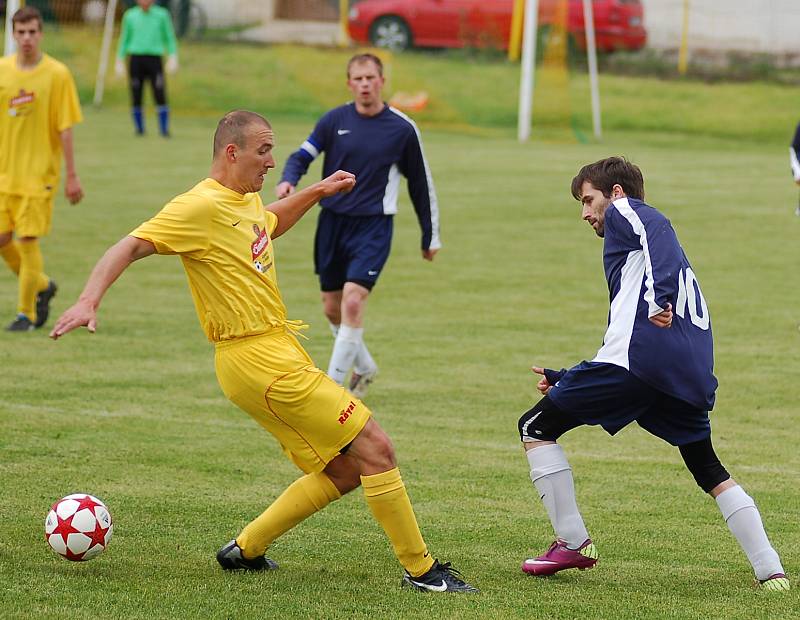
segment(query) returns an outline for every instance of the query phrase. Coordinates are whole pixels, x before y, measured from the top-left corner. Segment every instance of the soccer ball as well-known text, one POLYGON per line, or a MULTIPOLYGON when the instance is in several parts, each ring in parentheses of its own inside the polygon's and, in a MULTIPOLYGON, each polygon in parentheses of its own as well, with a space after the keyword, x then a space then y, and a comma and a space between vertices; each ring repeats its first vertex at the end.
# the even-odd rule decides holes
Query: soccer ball
POLYGON ((52 550, 71 561, 85 561, 98 556, 107 546, 112 537, 113 527, 112 520, 109 510, 103 502, 92 495, 78 493, 66 496, 53 504, 45 521, 45 537, 52 550))

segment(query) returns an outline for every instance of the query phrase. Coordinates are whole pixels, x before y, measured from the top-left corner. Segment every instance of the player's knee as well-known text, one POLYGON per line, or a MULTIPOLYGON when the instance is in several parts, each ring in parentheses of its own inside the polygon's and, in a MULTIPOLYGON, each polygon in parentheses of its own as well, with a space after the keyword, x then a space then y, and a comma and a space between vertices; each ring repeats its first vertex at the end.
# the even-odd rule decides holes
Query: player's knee
POLYGON ((343 298, 341 308, 342 315, 345 317, 356 317, 361 316, 363 307, 363 300, 360 296, 354 295, 348 295, 343 298))
POLYGON ((518 421, 518 430, 522 443, 529 444, 539 442, 554 442, 567 431, 581 424, 581 423, 556 407, 549 397, 545 396, 532 408, 521 416, 518 421))
POLYGON ((700 488, 707 493, 731 477, 719 460, 713 448, 710 437, 703 440, 678 447, 686 465, 700 488))
POLYGON ((357 459, 362 472, 366 469, 373 471, 388 471, 396 466, 396 458, 393 444, 388 436, 375 421, 371 419, 364 428, 350 445, 347 454, 357 459))
POLYGON ((393 445, 387 434, 383 433, 379 436, 374 438, 372 442, 372 448, 371 455, 374 466, 386 467, 387 470, 396 466, 396 457, 393 445))
POLYGON ((10 232, 3 232, 5 233, 0 233, 0 247, 2 247, 6 245, 11 241, 12 237, 12 233, 10 232))

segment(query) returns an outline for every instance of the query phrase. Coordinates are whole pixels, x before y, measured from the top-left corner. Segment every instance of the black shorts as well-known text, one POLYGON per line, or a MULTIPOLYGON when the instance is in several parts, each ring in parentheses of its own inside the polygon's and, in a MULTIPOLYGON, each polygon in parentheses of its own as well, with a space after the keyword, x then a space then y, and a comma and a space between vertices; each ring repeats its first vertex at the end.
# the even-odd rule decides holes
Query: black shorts
POLYGON ((678 446, 702 440, 710 436, 710 422, 708 412, 661 392, 640 380, 624 368, 611 364, 585 361, 568 371, 547 394, 554 405, 586 424, 602 426, 611 436, 633 421, 647 431, 673 445, 678 446))
POLYGON ((315 271, 319 277, 321 291, 325 292, 342 290, 345 282, 353 282, 372 290, 390 254, 393 226, 393 215, 347 216, 322 208, 319 215, 316 234, 314 255, 315 271))
POLYGON ((161 56, 147 55, 131 55, 129 68, 132 103, 135 107, 141 107, 143 98, 143 88, 146 81, 151 83, 155 100, 158 105, 166 105, 165 79, 161 56))

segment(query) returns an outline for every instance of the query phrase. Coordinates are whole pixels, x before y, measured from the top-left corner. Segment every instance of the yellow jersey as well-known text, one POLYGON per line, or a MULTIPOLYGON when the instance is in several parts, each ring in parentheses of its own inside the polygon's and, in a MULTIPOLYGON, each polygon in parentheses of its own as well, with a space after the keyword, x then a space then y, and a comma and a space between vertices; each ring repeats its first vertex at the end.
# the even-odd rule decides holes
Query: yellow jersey
POLYGON ((58 183, 60 173, 62 148, 59 134, 82 120, 82 116, 74 79, 65 65, 46 54, 32 70, 20 70, 17 66, 17 54, 0 58, 0 193, 42 198, 50 197, 58 183))
POLYGON ((134 230, 129 235, 152 242, 158 254, 180 254, 198 316, 203 329, 210 341, 216 342, 265 333, 286 323, 286 311, 278 286, 271 235, 277 227, 278 219, 274 213, 266 211, 258 193, 240 194, 222 185, 213 179, 207 178, 185 193, 174 198, 157 215, 134 230))

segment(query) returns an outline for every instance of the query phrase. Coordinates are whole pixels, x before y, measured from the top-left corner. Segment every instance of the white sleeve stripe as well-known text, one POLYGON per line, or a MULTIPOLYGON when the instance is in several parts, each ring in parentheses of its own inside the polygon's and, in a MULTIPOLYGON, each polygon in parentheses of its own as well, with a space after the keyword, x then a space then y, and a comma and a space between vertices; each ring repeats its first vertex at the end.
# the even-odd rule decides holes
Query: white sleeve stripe
POLYGON ((305 151, 314 159, 318 157, 320 153, 319 151, 310 141, 306 140, 302 144, 300 148, 305 151))
POLYGON ((430 169, 424 151, 422 137, 416 125, 412 119, 397 109, 390 106, 391 111, 407 121, 411 125, 415 132, 418 140, 424 166, 428 187, 430 206, 431 228, 432 233, 431 238, 430 249, 440 249, 442 245, 440 237, 439 226, 440 222, 439 213, 438 201, 430 169))
POLYGON ((793 175, 795 181, 800 181, 800 163, 798 160, 797 154, 793 147, 789 147, 790 155, 790 159, 791 167, 793 175))
POLYGON ((393 163, 389 170, 386 187, 384 191, 383 206, 383 213, 386 215, 393 215, 397 213, 398 209, 398 202, 401 174, 397 165, 393 163))
POLYGON ((612 301, 609 312, 609 324, 603 339, 603 344, 593 361, 615 364, 629 370, 629 349, 635 322, 642 279, 645 272, 645 265, 644 252, 640 250, 633 250, 628 253, 625 263, 622 267, 621 272, 619 289, 612 301))
POLYGON ((612 202, 619 212, 631 225, 634 231, 639 237, 642 246, 645 262, 645 290, 643 298, 648 303, 648 316, 652 317, 664 310, 655 303, 654 279, 646 231, 642 221, 631 207, 626 197, 612 202))

